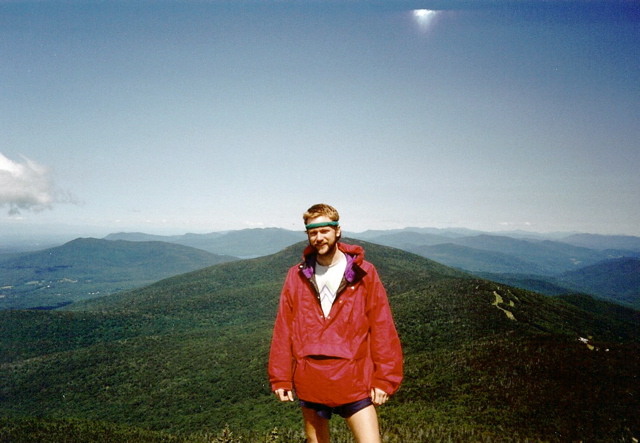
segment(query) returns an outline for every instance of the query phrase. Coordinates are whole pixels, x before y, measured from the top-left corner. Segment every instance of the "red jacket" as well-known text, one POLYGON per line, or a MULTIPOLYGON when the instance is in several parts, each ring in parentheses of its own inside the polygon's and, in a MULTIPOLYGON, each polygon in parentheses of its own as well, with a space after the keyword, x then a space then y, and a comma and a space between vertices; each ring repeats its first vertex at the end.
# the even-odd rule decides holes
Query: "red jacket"
POLYGON ((346 254, 348 263, 338 294, 329 315, 324 317, 313 278, 315 259, 313 248, 309 247, 304 251, 304 262, 290 269, 281 294, 279 308, 274 328, 268 369, 272 390, 280 389, 295 390, 298 398, 332 407, 369 397, 371 388, 376 387, 390 394, 396 392, 403 377, 402 351, 385 290, 373 265, 364 260, 364 250, 359 246, 339 243, 338 248, 346 254))

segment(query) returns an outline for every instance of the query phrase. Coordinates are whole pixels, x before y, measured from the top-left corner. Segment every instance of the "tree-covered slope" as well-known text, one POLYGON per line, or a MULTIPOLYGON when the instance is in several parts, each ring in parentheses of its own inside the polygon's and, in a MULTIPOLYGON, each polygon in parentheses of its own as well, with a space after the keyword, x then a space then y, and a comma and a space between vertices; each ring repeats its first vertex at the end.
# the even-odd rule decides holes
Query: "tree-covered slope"
POLYGON ((196 248, 161 242, 145 242, 109 241, 90 238, 79 238, 61 246, 35 252, 2 256, 0 260, 0 309, 19 309, 39 307, 43 308, 59 306, 68 303, 146 285, 158 280, 235 259, 231 257, 215 255, 196 248))
MULTIPOLYGON (((269 391, 266 370, 269 343, 279 294, 286 270, 300 259, 301 243, 271 256, 222 264, 157 282, 145 288, 75 304, 72 311, 0 311, 0 415, 9 418, 77 419, 97 421, 178 435, 215 434, 227 425, 238 434, 264 436, 277 427, 285 441, 301 441, 299 410, 294 404, 279 404, 269 391)), ((551 298, 479 279, 398 249, 366 244, 366 257, 376 265, 385 283, 405 352, 406 378, 398 394, 380 410, 383 431, 388 441, 573 441, 624 441, 640 431, 638 414, 638 311, 617 307, 613 316, 603 308, 551 298)), ((596 306, 610 306, 591 299, 596 306)))
POLYGON ((634 307, 640 309, 640 259, 627 257, 623 257, 606 261, 574 271, 565 273, 557 278, 559 283, 570 287, 576 290, 591 294, 634 307))

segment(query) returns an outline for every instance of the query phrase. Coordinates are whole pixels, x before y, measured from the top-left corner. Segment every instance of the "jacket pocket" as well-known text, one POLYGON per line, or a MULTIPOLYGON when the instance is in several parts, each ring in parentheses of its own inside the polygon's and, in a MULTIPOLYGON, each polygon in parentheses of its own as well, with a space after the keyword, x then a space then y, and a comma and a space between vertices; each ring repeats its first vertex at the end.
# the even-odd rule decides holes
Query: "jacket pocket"
POLYGON ((298 397, 303 400, 322 404, 332 407, 359 400, 369 396, 370 376, 365 375, 365 359, 355 360, 336 358, 319 358, 307 357, 301 361, 294 374, 294 384, 298 397))

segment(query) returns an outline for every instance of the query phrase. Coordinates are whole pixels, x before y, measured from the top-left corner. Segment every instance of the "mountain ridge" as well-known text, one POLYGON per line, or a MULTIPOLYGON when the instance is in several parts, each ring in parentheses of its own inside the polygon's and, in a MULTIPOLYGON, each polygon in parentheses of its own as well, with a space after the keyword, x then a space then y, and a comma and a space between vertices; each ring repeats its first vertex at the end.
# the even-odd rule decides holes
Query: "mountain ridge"
POLYGON ((191 233, 175 236, 151 236, 141 233, 124 233, 110 234, 103 238, 107 240, 114 240, 143 241, 148 238, 180 244, 201 249, 219 255, 227 255, 244 258, 248 258, 272 254, 283 248, 299 241, 305 238, 305 233, 276 228, 254 228, 232 231, 215 232, 206 234, 195 234, 191 233))
POLYGON ((640 259, 628 257, 623 257, 605 261, 573 271, 561 274, 557 279, 559 284, 566 285, 575 290, 590 294, 594 294, 620 303, 625 303, 640 308, 639 298, 640 290, 640 259))
POLYGON ((221 262, 236 260, 232 257, 215 255, 199 249, 165 242, 145 242, 137 243, 122 241, 110 241, 92 238, 78 238, 60 246, 40 251, 10 255, 0 258, 0 309, 15 308, 55 307, 86 298, 145 285, 157 280, 221 262))
POLYGON ((578 246, 603 250, 611 249, 615 250, 640 251, 640 237, 624 235, 606 235, 596 234, 576 233, 561 239, 562 242, 578 246))
MULTIPOLYGON (((0 414, 9 417, 74 417, 85 420, 105 420, 121 425, 185 435, 219 429, 227 425, 250 441, 276 428, 292 442, 301 441, 294 431, 301 428, 298 408, 277 402, 269 391, 265 368, 279 294, 287 269, 300 261, 305 241, 268 256, 219 264, 166 279, 142 288, 79 303, 58 311, 0 311, 0 374, 7 383, 0 386, 0 414)), ((358 241, 365 249, 365 258, 376 266, 387 291, 405 353, 405 380, 398 394, 379 411, 383 431, 390 441, 433 441, 434 434, 446 441, 508 441, 512 438, 548 441, 618 441, 640 436, 640 419, 634 411, 640 389, 637 383, 640 322, 637 311, 582 296, 571 301, 549 297, 478 278, 399 249, 358 241)))
MULTIPOLYGON (((350 237, 398 248, 418 254, 456 268, 525 288, 539 290, 548 295, 554 295, 589 288, 591 294, 636 307, 640 306, 640 293, 612 293, 602 286, 613 281, 601 273, 591 273, 591 283, 579 287, 568 285, 565 280, 560 280, 561 274, 625 256, 640 258, 640 252, 632 249, 634 237, 626 236, 595 236, 588 234, 562 236, 558 233, 534 236, 521 232, 498 235, 463 229, 405 228, 396 230, 380 231, 368 231, 358 234, 344 233, 350 237), (596 239, 600 249, 591 249, 564 242, 562 238, 596 239), (610 249, 615 246, 622 247, 621 241, 627 242, 629 249, 610 249)), ((106 236, 104 240, 159 241, 187 246, 218 254, 246 258, 269 255, 304 239, 304 233, 277 228, 258 228, 200 234, 187 233, 183 235, 161 236, 138 233, 116 233, 106 236)), ((2 254, 0 258, 0 263, 15 258, 17 254, 2 254)), ((4 293, 0 292, 0 308, 8 304, 1 297, 4 293)), ((30 281, 39 281, 39 276, 33 275, 30 281)))

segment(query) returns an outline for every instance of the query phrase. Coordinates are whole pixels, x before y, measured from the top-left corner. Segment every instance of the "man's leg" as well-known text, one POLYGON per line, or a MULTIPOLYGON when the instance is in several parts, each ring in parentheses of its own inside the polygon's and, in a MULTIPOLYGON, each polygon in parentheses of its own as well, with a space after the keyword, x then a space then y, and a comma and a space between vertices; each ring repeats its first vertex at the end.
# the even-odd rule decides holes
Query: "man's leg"
POLYGON ((310 408, 302 407, 302 410, 307 438, 307 443, 329 443, 329 420, 320 417, 316 411, 310 408))
POLYGON ((347 422, 353 433, 355 438, 358 443, 381 443, 378 420, 376 410, 374 406, 370 405, 347 418, 347 422))

